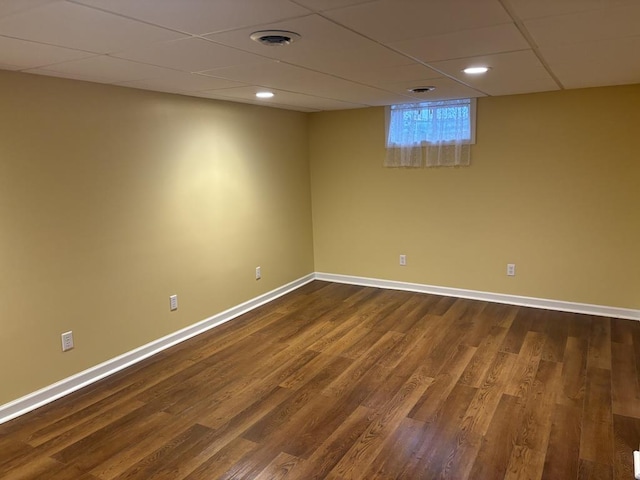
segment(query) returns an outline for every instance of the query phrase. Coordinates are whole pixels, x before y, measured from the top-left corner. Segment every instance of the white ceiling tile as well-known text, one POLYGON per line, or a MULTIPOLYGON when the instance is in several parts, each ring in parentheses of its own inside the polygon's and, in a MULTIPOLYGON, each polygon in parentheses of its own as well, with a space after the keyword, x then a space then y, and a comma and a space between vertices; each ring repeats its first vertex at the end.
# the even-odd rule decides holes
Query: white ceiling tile
POLYGON ((170 0, 79 0, 80 3, 97 7, 165 27, 198 35, 256 25, 309 14, 309 10, 286 0, 170 0))
POLYGON ((364 85, 362 85, 292 65, 274 61, 266 63, 218 69, 203 73, 249 84, 281 89, 293 92, 301 93, 357 103, 372 105, 384 104, 384 102, 399 103, 393 99, 399 99, 399 95, 364 85))
POLYGON ((224 90, 216 90, 208 92, 209 91, 186 93, 188 95, 217 100, 231 102, 250 104, 264 107, 284 109, 305 112, 316 112, 321 110, 315 109, 292 104, 278 103, 270 102, 267 104, 263 101, 254 97, 254 98, 231 97, 222 95, 218 92, 224 92, 224 90))
POLYGON ((65 72, 58 72, 44 68, 36 68, 23 71, 26 73, 49 76, 90 82, 107 84, 110 83, 109 79, 99 77, 99 76, 79 74, 75 73, 65 72))
POLYGON ((56 2, 0 18, 0 35, 13 37, 98 53, 108 53, 118 51, 137 44, 161 41, 179 38, 181 35, 174 32, 68 2, 56 2))
POLYGON ((0 63, 0 70, 10 70, 12 71, 21 69, 21 67, 15 65, 11 65, 2 63, 0 63))
POLYGON ((377 1, 378 0, 297 0, 297 4, 298 3, 306 7, 315 11, 322 11, 349 6, 377 1))
POLYGON ((498 0, 438 0, 434 1, 416 0, 382 0, 375 2, 362 4, 326 12, 328 17, 362 34, 381 42, 395 42, 424 36, 425 32, 434 35, 512 22, 511 18, 503 8, 498 0))
POLYGON ((366 69, 373 70, 379 68, 392 67, 405 65, 411 61, 404 56, 335 24, 317 15, 312 15, 306 17, 270 25, 261 25, 259 29, 282 29, 299 33, 303 37, 287 47, 269 47, 257 43, 248 38, 255 29, 245 29, 208 36, 211 40, 308 68, 339 76, 345 76, 355 68, 361 71, 366 69))
POLYGON ((542 91, 557 90, 558 86, 532 51, 523 51, 506 53, 445 61, 432 63, 431 66, 465 83, 473 88, 490 95, 504 95, 542 91), (492 69, 485 75, 468 75, 461 72, 467 66, 487 66, 492 69))
POLYGON ((373 43, 365 48, 353 49, 344 49, 340 51, 328 52, 319 51, 314 55, 301 56, 298 58, 292 58, 287 60, 295 64, 341 77, 349 77, 351 72, 356 71, 386 69, 403 66, 412 61, 412 60, 385 47, 373 43))
POLYGON ((597 10, 606 7, 611 8, 637 4, 637 0, 534 0, 510 0, 510 4, 519 18, 527 19, 554 16, 581 12, 591 10, 597 10))
POLYGON ((244 29, 207 36, 213 41, 305 67, 339 76, 354 69, 362 70, 404 65, 412 61, 404 56, 335 24, 317 15, 310 15, 303 18, 257 27, 261 30, 278 29, 293 31, 300 34, 303 38, 285 47, 271 47, 262 45, 251 40, 250 35, 255 29, 244 29))
POLYGON ((365 105, 339 101, 337 100, 274 89, 269 89, 276 95, 269 99, 256 99, 255 94, 259 91, 264 90, 264 88, 251 86, 217 90, 211 92, 217 97, 222 97, 234 99, 242 99, 254 101, 259 104, 269 105, 272 104, 283 104, 293 106, 298 106, 316 110, 329 110, 359 108, 364 107, 365 105))
POLYGON ((502 6, 503 2, 517 18, 522 19, 545 63, 566 88, 633 83, 640 83, 640 64, 634 60, 640 47, 640 0, 0 0, 0 69, 13 70, 106 83, 127 84, 132 87, 206 97, 221 97, 223 89, 238 102, 258 103, 248 94, 255 84, 278 90, 278 99, 269 105, 305 111, 408 102, 418 98, 406 91, 409 87, 435 85, 438 90, 425 96, 433 98, 522 93, 559 89, 502 6), (265 29, 284 29, 299 32, 303 37, 288 47, 265 47, 248 39, 251 32, 265 29), (493 67, 486 76, 471 77, 461 73, 462 68, 481 62, 493 67), (207 35, 207 39, 189 34, 207 35))
POLYGON ((217 44, 200 38, 189 38, 163 43, 159 43, 118 53, 113 56, 151 64, 191 72, 196 72, 221 67, 263 62, 264 58, 226 46, 217 44))
POLYGON ((341 95, 343 99, 350 99, 357 98, 359 102, 363 103, 370 106, 383 106, 397 104, 408 103, 415 100, 411 97, 406 95, 393 92, 389 92, 385 90, 376 90, 372 89, 367 91, 358 92, 357 97, 354 92, 347 90, 341 95))
POLYGON ((213 90, 223 88, 229 88, 243 85, 242 83, 224 79, 210 77, 202 75, 175 71, 171 71, 160 77, 134 81, 124 82, 118 82, 119 85, 145 89, 164 91, 181 92, 213 90))
POLYGON ((13 65, 20 69, 27 68, 33 68, 87 57, 94 54, 76 50, 44 44, 6 37, 0 37, 0 63, 13 65))
POLYGON ((477 29, 467 30, 445 34, 418 38, 401 42, 392 43, 391 46, 409 55, 426 62, 436 61, 521 50, 530 48, 528 43, 513 23, 509 23, 477 29))
POLYGON ((1 17, 16 13, 36 7, 49 3, 52 3, 60 0, 0 0, 0 17, 1 17))
POLYGON ((46 70, 83 76, 89 78, 100 78, 108 82, 120 82, 147 79, 166 75, 170 75, 173 71, 163 68, 155 66, 103 55, 48 66, 46 70))
POLYGON ((328 55, 346 49, 353 49, 364 48, 375 43, 318 15, 309 15, 304 17, 286 21, 260 25, 255 27, 205 36, 216 42, 275 59, 288 60, 320 54, 328 55), (250 35, 257 30, 283 30, 296 32, 301 35, 300 39, 287 46, 265 46, 250 39, 250 35))
POLYGON ((552 69, 566 88, 577 88, 640 83, 640 62, 634 61, 620 62, 620 58, 635 59, 640 51, 640 36, 619 39, 567 45, 545 48, 542 51, 552 69), (616 51, 616 55, 611 54, 616 51))
POLYGON ((397 66, 382 66, 375 68, 366 67, 362 68, 358 63, 354 63, 349 67, 345 66, 336 72, 339 76, 355 82, 367 84, 376 87, 381 87, 388 84, 402 82, 418 83, 430 79, 441 77, 441 74, 419 63, 413 63, 397 66))
POLYGON ((482 92, 475 90, 449 78, 445 77, 439 77, 418 82, 416 81, 404 81, 388 83, 380 86, 390 91, 409 96, 422 101, 433 101, 446 99, 463 98, 471 98, 485 96, 482 92), (435 90, 421 94, 409 92, 410 88, 420 87, 421 86, 434 86, 435 90))
POLYGON ((309 87, 318 84, 327 79, 334 80, 330 77, 298 67, 276 61, 267 61, 259 64, 243 65, 216 69, 202 72, 203 74, 238 81, 247 84, 265 86, 287 90, 295 90, 295 86, 304 85, 309 87))
POLYGON ((618 8, 610 8, 598 10, 592 10, 574 14, 542 18, 526 21, 525 25, 539 46, 554 46, 572 43, 576 43, 640 35, 640 2, 634 5, 618 8))

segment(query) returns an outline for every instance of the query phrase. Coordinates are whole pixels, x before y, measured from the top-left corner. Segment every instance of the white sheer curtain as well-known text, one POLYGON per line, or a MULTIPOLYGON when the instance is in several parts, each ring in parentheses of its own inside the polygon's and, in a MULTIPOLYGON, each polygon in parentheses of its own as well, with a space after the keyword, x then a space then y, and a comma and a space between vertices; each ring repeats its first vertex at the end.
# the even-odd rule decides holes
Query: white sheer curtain
POLYGON ((470 145, 473 141, 473 129, 474 99, 454 100, 389 106, 387 129, 387 152, 384 165, 388 167, 410 167, 461 166, 470 164, 470 145))

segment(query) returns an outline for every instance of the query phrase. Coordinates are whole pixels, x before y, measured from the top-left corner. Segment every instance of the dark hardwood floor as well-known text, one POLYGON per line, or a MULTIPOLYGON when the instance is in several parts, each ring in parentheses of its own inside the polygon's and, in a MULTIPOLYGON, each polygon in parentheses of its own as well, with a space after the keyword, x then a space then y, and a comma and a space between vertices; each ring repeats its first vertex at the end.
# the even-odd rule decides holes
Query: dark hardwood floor
POLYGON ((316 281, 271 303, 45 407, 0 426, 0 479, 94 480, 99 479, 419 479, 428 478, 475 479, 632 479, 632 452, 640 444, 640 322, 563 313, 413 293, 326 283, 316 281))

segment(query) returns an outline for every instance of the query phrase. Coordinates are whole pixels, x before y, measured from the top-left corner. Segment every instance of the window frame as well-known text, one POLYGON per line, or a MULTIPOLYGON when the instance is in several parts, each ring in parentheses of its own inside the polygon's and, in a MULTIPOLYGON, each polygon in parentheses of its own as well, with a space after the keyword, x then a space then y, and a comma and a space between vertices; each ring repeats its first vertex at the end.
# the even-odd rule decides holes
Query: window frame
MULTIPOLYGON (((433 142, 423 141, 422 144, 435 145, 455 145, 460 143, 465 144, 472 145, 476 144, 476 127, 477 105, 477 99, 473 97, 471 98, 465 98, 441 100, 437 100, 417 103, 413 102, 407 102, 416 106, 412 108, 406 108, 407 110, 412 109, 416 110, 427 107, 441 106, 446 107, 446 105, 432 105, 435 104, 444 104, 449 101, 453 102, 463 100, 469 100, 470 132, 470 141, 463 140, 462 142, 457 141, 441 142, 433 142)), ((401 148, 411 146, 414 144, 402 145, 389 145, 389 137, 391 122, 391 113, 394 107, 402 108, 404 104, 388 105, 385 110, 385 144, 386 148, 401 148)), ((457 105, 452 103, 451 106, 457 105)))

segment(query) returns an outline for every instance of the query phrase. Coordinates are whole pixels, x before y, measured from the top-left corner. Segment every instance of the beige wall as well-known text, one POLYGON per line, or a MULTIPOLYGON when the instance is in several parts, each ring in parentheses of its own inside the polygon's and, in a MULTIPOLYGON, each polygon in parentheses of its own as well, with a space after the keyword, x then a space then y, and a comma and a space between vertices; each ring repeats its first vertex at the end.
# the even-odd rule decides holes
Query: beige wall
POLYGON ((640 86, 621 87, 479 99, 477 142, 471 167, 456 169, 384 169, 384 110, 380 108, 311 114, 300 113, 0 71, 0 356, 0 405, 208 317, 311 272, 320 271, 639 309, 640 305, 640 162, 635 140, 640 122, 640 86), (64 355, 60 350, 60 332, 73 329, 77 347, 64 355), (179 294, 180 310, 168 312, 168 295, 179 294), (505 277, 506 262, 517 263, 517 277, 505 277), (263 281, 254 281, 255 266, 263 268, 263 281), (397 264, 401 252, 409 256, 406 268, 397 264))
POLYGON ((0 405, 282 285, 313 271, 312 235, 308 151, 308 116, 300 113, 0 71, 0 350, 0 405), (63 355, 60 345, 60 333, 73 329, 77 348, 63 355), (168 312, 168 295, 179 294, 179 311, 168 312), (264 278, 257 283, 253 270, 260 264, 264 278))
POLYGON ((478 99, 477 142, 472 151, 472 165, 467 168, 415 169, 384 169, 384 110, 380 108, 311 114, 310 130, 315 262, 315 271, 370 277, 627 308, 640 309, 640 155, 637 143, 640 126, 640 85, 478 99), (506 277, 506 263, 517 264, 517 277, 506 277), (398 266, 398 254, 407 254, 408 266, 398 266))

